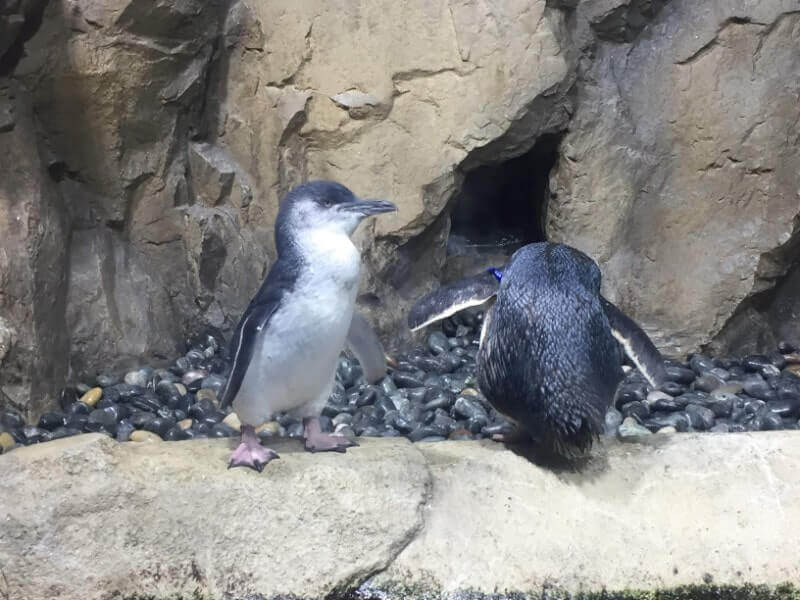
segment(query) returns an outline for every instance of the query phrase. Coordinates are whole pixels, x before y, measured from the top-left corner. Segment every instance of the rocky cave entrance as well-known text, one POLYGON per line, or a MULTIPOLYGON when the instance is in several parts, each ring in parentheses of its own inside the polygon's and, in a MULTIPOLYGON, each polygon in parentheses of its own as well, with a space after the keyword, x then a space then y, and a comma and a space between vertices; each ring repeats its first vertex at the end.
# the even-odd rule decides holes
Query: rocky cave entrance
POLYGON ((449 281, 472 274, 490 266, 501 266, 520 246, 545 240, 545 221, 549 188, 549 174, 557 159, 560 136, 552 134, 541 136, 529 151, 500 163, 482 165, 467 172, 461 190, 452 200, 451 227, 447 247, 447 258, 443 280, 449 281))

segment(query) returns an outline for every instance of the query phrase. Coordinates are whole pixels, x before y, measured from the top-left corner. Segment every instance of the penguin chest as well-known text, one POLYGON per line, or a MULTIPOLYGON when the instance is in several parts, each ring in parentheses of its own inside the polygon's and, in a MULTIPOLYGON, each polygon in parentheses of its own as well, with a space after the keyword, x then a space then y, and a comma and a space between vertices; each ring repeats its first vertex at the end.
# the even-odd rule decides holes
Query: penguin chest
POLYGON ((350 249, 341 245, 329 248, 329 254, 320 253, 308 260, 293 289, 284 299, 257 343, 251 365, 246 374, 241 391, 234 405, 238 412, 247 412, 246 405, 257 406, 257 412, 250 419, 257 422, 273 412, 294 409, 327 395, 333 379, 339 355, 344 348, 354 309, 360 274, 360 256, 350 242, 350 249))

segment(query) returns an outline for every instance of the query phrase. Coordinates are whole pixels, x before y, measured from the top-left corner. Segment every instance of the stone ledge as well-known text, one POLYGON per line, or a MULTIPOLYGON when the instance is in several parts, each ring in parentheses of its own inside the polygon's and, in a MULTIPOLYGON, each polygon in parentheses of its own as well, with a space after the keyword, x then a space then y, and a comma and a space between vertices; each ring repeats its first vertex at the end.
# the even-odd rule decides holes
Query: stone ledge
POLYGON ((581 473, 547 470, 492 442, 446 442, 414 445, 399 439, 360 439, 361 446, 344 455, 306 454, 297 441, 279 442, 281 457, 261 473, 224 469, 231 440, 121 445, 99 435, 87 435, 20 449, 0 457, 0 570, 0 598, 98 600, 102 598, 200 596, 214 599, 291 594, 308 598, 334 597, 361 584, 361 590, 417 590, 413 595, 443 596, 466 590, 487 594, 505 591, 539 594, 546 589, 567 593, 633 589, 651 590, 709 583, 738 586, 800 583, 796 544, 800 521, 800 434, 792 432, 655 436, 647 445, 605 441, 581 473))

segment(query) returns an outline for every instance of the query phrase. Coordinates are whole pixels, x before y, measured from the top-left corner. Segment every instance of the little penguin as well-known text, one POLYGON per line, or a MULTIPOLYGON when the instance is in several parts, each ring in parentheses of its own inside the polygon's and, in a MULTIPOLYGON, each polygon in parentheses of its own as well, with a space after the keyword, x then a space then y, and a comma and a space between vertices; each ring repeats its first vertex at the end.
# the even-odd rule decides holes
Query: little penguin
POLYGON ((322 433, 318 418, 331 392, 340 353, 347 343, 363 367, 365 377, 372 383, 386 374, 386 363, 382 345, 364 317, 354 311, 360 279, 361 256, 350 237, 361 221, 370 216, 395 211, 397 207, 389 201, 360 199, 346 187, 333 181, 317 180, 300 185, 289 192, 280 206, 275 225, 275 238, 278 257, 235 329, 230 346, 233 363, 221 400, 223 409, 231 403, 242 424, 241 443, 230 456, 229 467, 244 466, 260 471, 271 460, 278 457, 276 452, 261 445, 254 428, 265 422, 276 412, 287 411, 303 419, 305 446, 308 451, 340 451, 357 444, 344 437, 322 433))
POLYGON ((545 242, 526 245, 515 252, 504 269, 492 268, 478 275, 446 285, 422 298, 413 305, 408 316, 409 328, 417 330, 467 307, 492 302, 484 317, 477 357, 477 377, 479 388, 492 405, 543 448, 566 458, 576 458, 589 450, 593 441, 604 430, 604 417, 623 378, 621 347, 649 382, 656 388, 664 382, 666 374, 663 358, 645 332, 600 293, 601 275, 598 265, 586 254, 567 245, 545 242))

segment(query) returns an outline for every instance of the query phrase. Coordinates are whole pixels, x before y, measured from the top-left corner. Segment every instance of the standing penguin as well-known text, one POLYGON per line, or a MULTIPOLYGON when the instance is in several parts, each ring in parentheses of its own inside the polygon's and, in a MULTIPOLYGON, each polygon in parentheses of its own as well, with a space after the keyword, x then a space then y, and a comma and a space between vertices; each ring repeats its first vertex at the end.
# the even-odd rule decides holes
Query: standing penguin
POLYGON ((585 254, 569 246, 551 243, 534 243, 516 251, 504 270, 490 269, 484 273, 443 287, 419 300, 411 309, 408 319, 410 328, 416 330, 465 308, 495 299, 485 316, 477 359, 478 386, 497 410, 531 435, 535 442, 566 457, 573 457, 586 451, 604 428, 604 418, 623 376, 619 341, 628 356, 653 386, 661 385, 665 376, 664 360, 646 334, 633 322, 600 294, 601 275, 597 264, 585 254))
POLYGON ((395 204, 381 200, 361 200, 343 185, 330 181, 312 181, 294 188, 282 202, 275 224, 275 237, 278 256, 261 287, 242 316, 231 341, 232 368, 222 395, 221 407, 232 405, 242 424, 241 443, 231 455, 229 467, 246 466, 260 471, 278 453, 261 445, 254 427, 266 421, 276 412, 290 411, 303 419, 305 446, 308 451, 341 451, 355 443, 341 436, 321 432, 318 417, 332 389, 339 355, 347 342, 361 363, 367 380, 375 381, 384 376, 386 368, 382 345, 364 318, 354 312, 360 277, 361 257, 350 237, 362 220, 369 216, 396 210, 395 204))

